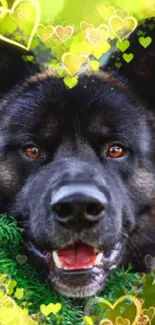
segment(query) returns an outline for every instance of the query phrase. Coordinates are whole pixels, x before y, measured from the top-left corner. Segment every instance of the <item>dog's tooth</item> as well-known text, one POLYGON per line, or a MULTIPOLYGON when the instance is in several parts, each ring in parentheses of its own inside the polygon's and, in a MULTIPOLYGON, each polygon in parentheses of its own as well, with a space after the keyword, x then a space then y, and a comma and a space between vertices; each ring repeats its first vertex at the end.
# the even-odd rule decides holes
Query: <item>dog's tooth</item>
POLYGON ((98 253, 94 263, 94 265, 97 265, 101 263, 103 257, 103 253, 101 252, 99 253, 98 253))
POLYGON ((62 264, 58 255, 56 251, 53 251, 52 253, 53 259, 55 263, 58 268, 62 268, 62 264))
POLYGON ((94 249, 95 253, 99 254, 97 253, 99 253, 99 249, 95 248, 94 249))
POLYGON ((109 261, 111 262, 115 261, 116 258, 118 254, 118 250, 114 249, 116 250, 113 250, 110 256, 109 261))
POLYGON ((118 266, 114 264, 114 266, 113 264, 110 268, 110 270, 116 269, 115 268, 118 266))

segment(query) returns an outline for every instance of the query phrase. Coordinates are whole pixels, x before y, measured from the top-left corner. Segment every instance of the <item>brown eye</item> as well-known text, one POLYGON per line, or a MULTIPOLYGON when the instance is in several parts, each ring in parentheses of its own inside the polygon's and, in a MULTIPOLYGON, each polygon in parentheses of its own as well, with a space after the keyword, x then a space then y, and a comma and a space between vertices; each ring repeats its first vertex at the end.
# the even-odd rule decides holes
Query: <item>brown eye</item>
POLYGON ((126 151, 126 150, 123 146, 119 144, 114 144, 116 145, 112 145, 108 148, 107 152, 107 156, 111 158, 119 158, 125 155, 126 151))
POLYGON ((28 158, 37 159, 41 157, 41 152, 39 148, 35 147, 31 146, 33 147, 28 147, 25 149, 25 153, 28 158))

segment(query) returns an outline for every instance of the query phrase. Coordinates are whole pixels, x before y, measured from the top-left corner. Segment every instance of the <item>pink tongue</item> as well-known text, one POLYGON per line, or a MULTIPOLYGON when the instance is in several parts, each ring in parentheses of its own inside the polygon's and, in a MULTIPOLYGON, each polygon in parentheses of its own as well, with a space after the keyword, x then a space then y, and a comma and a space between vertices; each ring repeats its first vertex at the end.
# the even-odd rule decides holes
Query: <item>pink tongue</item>
POLYGON ((58 255, 60 259, 63 266, 63 267, 67 267, 69 269, 78 269, 87 268, 93 264, 95 260, 96 256, 96 255, 93 248, 92 247, 85 244, 77 244, 76 246, 74 245, 68 246, 67 248, 58 251, 58 255))

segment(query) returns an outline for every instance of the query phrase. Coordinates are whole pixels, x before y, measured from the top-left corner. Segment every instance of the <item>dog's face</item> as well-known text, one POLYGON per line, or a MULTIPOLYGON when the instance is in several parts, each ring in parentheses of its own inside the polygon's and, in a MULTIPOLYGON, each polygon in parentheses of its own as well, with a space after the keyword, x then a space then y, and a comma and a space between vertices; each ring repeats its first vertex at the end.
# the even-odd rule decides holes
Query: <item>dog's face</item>
POLYGON ((0 102, 1 117, 0 124, 0 181, 1 211, 14 216, 25 230, 24 238, 26 249, 30 259, 39 270, 49 281, 54 289, 64 295, 72 297, 80 297, 91 296, 102 290, 111 271, 121 264, 133 263, 134 270, 145 271, 144 260, 145 254, 154 251, 153 235, 155 231, 155 222, 151 211, 153 199, 154 180, 152 127, 150 121, 150 115, 144 104, 131 93, 127 86, 118 77, 112 77, 102 71, 91 75, 81 76, 77 85, 71 89, 67 89, 63 81, 46 74, 36 75, 25 82, 15 84, 13 88, 5 93, 0 102))
POLYGON ((146 111, 115 78, 112 84, 106 80, 105 75, 102 71, 95 76, 84 76, 80 78, 77 86, 70 90, 66 88, 62 81, 52 77, 46 78, 40 82, 30 82, 14 95, 15 91, 2 101, 3 110, 1 122, 1 181, 4 193, 14 183, 9 191, 16 201, 10 204, 9 213, 17 218, 25 228, 25 243, 33 261, 44 273, 56 290, 65 295, 78 297, 91 296, 103 288, 109 272, 124 260, 128 253, 128 248, 132 243, 133 236, 135 246, 141 235, 141 244, 144 240, 147 231, 146 224, 150 225, 148 210, 152 202, 153 182, 151 159, 151 134, 146 111), (5 176, 9 174, 10 180, 5 176))

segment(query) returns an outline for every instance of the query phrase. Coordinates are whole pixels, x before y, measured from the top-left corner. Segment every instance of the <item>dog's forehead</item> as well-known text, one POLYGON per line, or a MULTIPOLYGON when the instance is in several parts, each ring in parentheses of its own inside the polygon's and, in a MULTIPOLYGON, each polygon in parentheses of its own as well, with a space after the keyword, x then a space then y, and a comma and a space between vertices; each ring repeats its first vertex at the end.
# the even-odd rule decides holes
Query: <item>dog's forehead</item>
MULTIPOLYGON (((99 78, 87 76, 82 76, 84 77, 80 78, 76 86, 70 89, 66 88, 63 82, 57 79, 52 79, 46 80, 41 84, 35 86, 37 87, 29 91, 30 97, 30 104, 32 104, 32 111, 34 106, 38 105, 39 107, 40 113, 49 117, 52 116, 56 116, 57 119, 62 120, 60 119, 77 118, 86 117, 87 119, 95 116, 105 117, 107 110, 115 113, 115 109, 117 109, 117 115, 124 114, 124 101, 128 101, 126 95, 117 87, 111 87, 114 85, 99 78), (31 94, 32 96, 32 102, 31 99, 31 94)), ((27 95, 26 93, 27 101, 28 99, 27 95)))
POLYGON ((121 89, 111 87, 111 85, 98 79, 93 78, 93 82, 89 77, 85 81, 84 77, 77 85, 71 89, 64 90, 63 103, 61 101, 59 92, 58 104, 52 105, 52 93, 51 96, 51 101, 49 100, 47 107, 49 114, 43 113, 44 121, 41 125, 40 134, 48 136, 60 133, 65 135, 65 133, 71 134, 80 133, 85 134, 87 137, 90 134, 101 137, 114 135, 117 134, 119 136, 125 135, 129 137, 134 137, 136 134, 138 128, 141 129, 145 126, 145 122, 142 115, 141 115, 138 107, 129 101, 127 94, 119 90, 121 89))
POLYGON ((79 78, 79 81, 75 87, 68 89, 62 81, 55 78, 50 78, 31 86, 23 91, 23 92, 16 102, 16 110, 12 109, 12 124, 18 124, 18 130, 20 131, 25 130, 37 133, 41 136, 55 136, 59 134, 65 134, 66 132, 74 134, 78 131, 86 134, 90 133, 104 135, 108 133, 112 130, 112 132, 129 133, 133 133, 133 125, 135 124, 135 130, 143 121, 138 112, 138 119, 136 119, 137 109, 129 101, 128 94, 120 89, 119 82, 114 80, 114 85, 101 78, 84 76, 84 77, 79 78))

